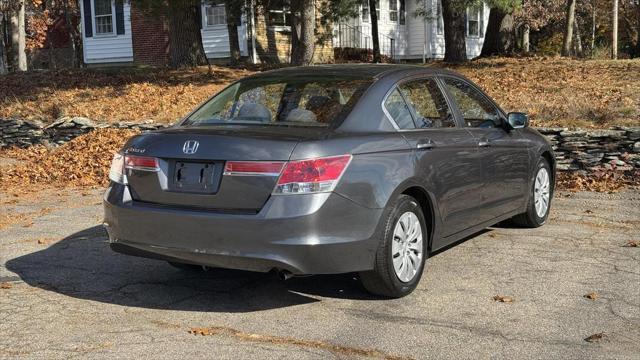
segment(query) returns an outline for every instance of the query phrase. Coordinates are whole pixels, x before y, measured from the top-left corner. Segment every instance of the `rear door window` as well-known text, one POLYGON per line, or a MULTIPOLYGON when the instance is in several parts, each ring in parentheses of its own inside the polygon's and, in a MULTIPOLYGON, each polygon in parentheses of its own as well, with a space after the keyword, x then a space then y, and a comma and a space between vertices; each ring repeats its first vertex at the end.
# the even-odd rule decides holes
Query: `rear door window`
POLYGON ((401 84, 399 87, 406 100, 412 107, 416 115, 416 124, 418 128, 450 128, 456 126, 455 120, 444 96, 434 78, 426 78, 422 79, 414 80, 401 84))

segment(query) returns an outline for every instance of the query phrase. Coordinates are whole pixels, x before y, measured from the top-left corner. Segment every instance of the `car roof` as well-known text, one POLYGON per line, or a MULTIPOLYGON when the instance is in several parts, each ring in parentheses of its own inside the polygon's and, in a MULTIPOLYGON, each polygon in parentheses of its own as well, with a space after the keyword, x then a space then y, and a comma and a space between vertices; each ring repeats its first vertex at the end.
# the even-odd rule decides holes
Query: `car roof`
POLYGON ((351 78, 378 79, 392 75, 399 76, 418 74, 439 74, 460 75, 453 72, 443 69, 426 66, 402 64, 327 64, 323 65, 288 67, 262 72, 250 77, 255 78, 278 76, 321 76, 325 77, 336 76, 347 76, 351 78))

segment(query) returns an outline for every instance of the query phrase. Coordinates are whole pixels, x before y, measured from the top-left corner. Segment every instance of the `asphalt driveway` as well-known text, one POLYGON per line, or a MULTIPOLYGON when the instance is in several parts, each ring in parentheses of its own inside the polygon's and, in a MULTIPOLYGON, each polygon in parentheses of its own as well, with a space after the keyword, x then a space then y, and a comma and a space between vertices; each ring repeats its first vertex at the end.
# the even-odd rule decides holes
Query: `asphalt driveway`
POLYGON ((433 256, 427 263, 427 271, 415 293, 400 300, 383 300, 371 297, 363 290, 353 274, 296 278, 283 282, 270 275, 216 269, 203 274, 181 272, 162 262, 124 256, 110 251, 101 226, 100 190, 47 192, 15 199, 0 195, 0 358, 107 358, 353 358, 636 358, 640 357, 640 248, 626 245, 630 241, 640 242, 640 192, 558 194, 549 224, 539 229, 492 228, 433 256), (512 302, 494 301, 498 295, 512 302))

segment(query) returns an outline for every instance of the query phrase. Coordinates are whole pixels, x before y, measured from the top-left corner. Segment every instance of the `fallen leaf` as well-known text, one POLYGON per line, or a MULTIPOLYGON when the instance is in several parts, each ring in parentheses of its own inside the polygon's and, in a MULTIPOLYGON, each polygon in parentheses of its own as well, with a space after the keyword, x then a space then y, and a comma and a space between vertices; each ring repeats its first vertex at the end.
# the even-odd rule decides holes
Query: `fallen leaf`
POLYGON ((625 245, 622 246, 625 247, 638 247, 638 241, 634 240, 632 240, 628 241, 625 245))
POLYGON ((8 289, 12 288, 12 284, 11 284, 7 282, 4 282, 0 283, 0 289, 8 289))
POLYGON ((596 292, 591 292, 582 296, 584 297, 584 298, 592 300, 596 300, 599 296, 596 292))
POLYGON ((493 297, 493 300, 497 302, 509 303, 514 302, 514 301, 513 297, 509 296, 505 296, 497 295, 493 297))
POLYGON ((592 210, 588 209, 583 212, 587 214, 591 214, 594 212, 592 210))
POLYGON ((591 335, 583 340, 590 342, 598 342, 607 336, 603 333, 598 333, 591 335))

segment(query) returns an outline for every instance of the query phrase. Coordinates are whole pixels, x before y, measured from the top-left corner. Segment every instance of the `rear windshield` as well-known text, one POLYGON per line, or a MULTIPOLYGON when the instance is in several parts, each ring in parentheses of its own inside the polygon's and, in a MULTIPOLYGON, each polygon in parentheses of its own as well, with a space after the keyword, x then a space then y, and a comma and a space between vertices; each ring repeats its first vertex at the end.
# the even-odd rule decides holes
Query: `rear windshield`
POLYGON ((246 79, 235 83, 216 95, 186 119, 182 126, 214 125, 221 124, 240 124, 274 126, 328 127, 335 127, 342 122, 372 82, 372 80, 355 79, 346 77, 342 78, 300 77, 290 76, 286 78, 280 77, 263 77, 246 79))

